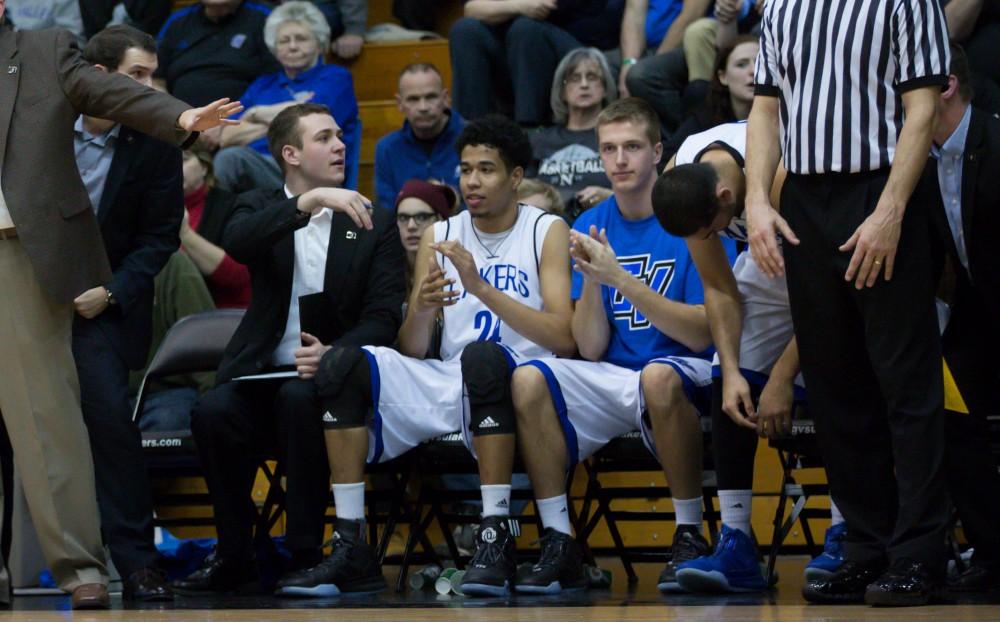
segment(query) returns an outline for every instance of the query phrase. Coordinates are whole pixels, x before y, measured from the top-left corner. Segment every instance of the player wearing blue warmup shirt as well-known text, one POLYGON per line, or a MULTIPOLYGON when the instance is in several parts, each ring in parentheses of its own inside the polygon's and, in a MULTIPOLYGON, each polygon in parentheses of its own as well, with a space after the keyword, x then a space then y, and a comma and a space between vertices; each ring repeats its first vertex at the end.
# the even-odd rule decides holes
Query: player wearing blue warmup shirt
POLYGON ((613 103, 601 112, 597 126, 599 150, 615 195, 578 217, 571 235, 571 254, 575 260, 573 334, 584 361, 552 358, 530 361, 515 370, 512 386, 520 447, 534 490, 544 530, 540 561, 517 577, 518 592, 552 593, 583 586, 581 548, 571 536, 566 495, 566 470, 618 436, 637 429, 662 464, 673 493, 678 526, 674 537, 672 558, 660 577, 660 583, 673 583, 675 564, 708 553, 709 546, 702 535, 702 442, 699 415, 708 413, 711 379, 711 338, 701 282, 683 240, 663 232, 654 218, 651 195, 662 150, 658 117, 646 101, 630 98, 613 103))

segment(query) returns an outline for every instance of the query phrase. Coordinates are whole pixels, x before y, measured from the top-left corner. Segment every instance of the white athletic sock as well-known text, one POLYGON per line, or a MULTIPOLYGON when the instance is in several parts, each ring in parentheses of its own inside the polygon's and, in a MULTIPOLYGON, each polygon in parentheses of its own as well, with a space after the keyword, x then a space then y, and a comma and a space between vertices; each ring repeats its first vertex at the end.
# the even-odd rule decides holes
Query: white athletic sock
POLYGON ((702 525, 702 505, 703 501, 701 497, 690 499, 681 499, 673 498, 673 503, 676 521, 676 525, 695 525, 700 529, 702 525))
POLYGON ((365 483, 363 482, 344 484, 332 484, 332 491, 334 496, 336 516, 339 518, 350 520, 364 520, 364 501, 365 483))
POLYGON ((509 510, 511 491, 511 485, 480 485, 483 507, 482 516, 509 516, 509 510))
POLYGON ((560 496, 536 500, 536 504, 539 512, 543 527, 555 529, 555 530, 568 535, 572 535, 572 532, 569 519, 567 494, 560 495, 560 496))
POLYGON ((718 490, 722 523, 731 528, 740 530, 749 536, 751 532, 750 524, 751 516, 752 490, 718 490))
POLYGON ((845 522, 845 520, 839 509, 831 497, 830 509, 831 507, 831 526, 835 526, 845 522))

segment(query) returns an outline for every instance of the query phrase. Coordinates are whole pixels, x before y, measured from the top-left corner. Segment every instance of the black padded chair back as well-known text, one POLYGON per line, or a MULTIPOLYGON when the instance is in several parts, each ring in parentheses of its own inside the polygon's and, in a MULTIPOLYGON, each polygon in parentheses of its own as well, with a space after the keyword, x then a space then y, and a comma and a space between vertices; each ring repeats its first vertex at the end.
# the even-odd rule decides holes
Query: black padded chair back
POLYGON ((137 419, 143 408, 146 384, 150 380, 180 374, 213 371, 218 367, 226 347, 234 334, 245 312, 241 309, 221 309, 199 313, 182 318, 173 325, 165 335, 144 376, 139 390, 133 415, 133 422, 137 419))

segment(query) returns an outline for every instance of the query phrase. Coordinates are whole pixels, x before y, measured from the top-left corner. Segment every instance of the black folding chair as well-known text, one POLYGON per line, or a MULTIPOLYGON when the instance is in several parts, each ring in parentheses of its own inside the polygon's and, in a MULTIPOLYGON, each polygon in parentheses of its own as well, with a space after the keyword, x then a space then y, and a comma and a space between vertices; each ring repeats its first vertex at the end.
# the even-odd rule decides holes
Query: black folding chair
POLYGON ((793 423, 791 434, 787 437, 769 440, 769 445, 777 450, 782 470, 782 481, 778 502, 773 521, 773 531, 767 566, 767 580, 771 582, 777 557, 786 538, 797 522, 801 525, 807 548, 812 557, 822 551, 823 542, 817 542, 810 527, 808 519, 829 518, 829 510, 824 508, 805 508, 808 498, 819 496, 830 496, 827 483, 801 484, 795 479, 795 470, 823 467, 818 441, 813 422, 807 419, 795 419, 793 423), (785 511, 789 501, 793 501, 789 516, 785 518, 785 511))
MULTIPOLYGON (((671 498, 669 486, 614 486, 601 482, 601 474, 640 472, 662 472, 658 459, 647 450, 638 430, 614 439, 583 464, 587 474, 587 487, 579 516, 575 522, 575 530, 588 558, 594 559, 587 541, 603 519, 609 531, 613 544, 613 554, 620 558, 630 584, 638 580, 632 563, 662 561, 669 550, 669 545, 643 546, 626 545, 619 526, 620 522, 664 522, 676 520, 675 513, 670 511, 639 511, 612 508, 612 503, 623 500, 671 498)), ((703 481, 704 517, 708 524, 711 539, 715 540, 718 529, 719 514, 712 503, 717 491, 710 441, 711 421, 706 417, 701 419, 705 443, 703 481)))
MULTIPOLYGON (((227 346, 244 315, 244 311, 239 309, 222 309, 203 312, 185 317, 176 322, 166 334, 142 379, 133 413, 133 421, 139 421, 147 398, 147 387, 150 381, 176 375, 212 371, 216 370, 227 346)), ((151 476, 169 478, 203 476, 190 429, 166 432, 143 432, 142 440, 151 476)), ((255 533, 260 537, 268 534, 283 512, 284 492, 281 483, 283 469, 279 462, 273 469, 262 459, 260 467, 269 483, 268 492, 260 511, 255 533)), ((208 506, 212 504, 207 494, 170 493, 157 495, 153 502, 159 507, 208 506)), ((187 517, 183 518, 158 518, 156 523, 164 527, 179 526, 214 526, 214 520, 206 517, 187 517)))
POLYGON ((141 415, 146 398, 146 387, 149 381, 182 374, 215 371, 221 361, 224 351, 244 315, 244 311, 240 309, 223 309, 203 312, 181 318, 169 329, 149 365, 141 382, 132 419, 137 422, 141 415))

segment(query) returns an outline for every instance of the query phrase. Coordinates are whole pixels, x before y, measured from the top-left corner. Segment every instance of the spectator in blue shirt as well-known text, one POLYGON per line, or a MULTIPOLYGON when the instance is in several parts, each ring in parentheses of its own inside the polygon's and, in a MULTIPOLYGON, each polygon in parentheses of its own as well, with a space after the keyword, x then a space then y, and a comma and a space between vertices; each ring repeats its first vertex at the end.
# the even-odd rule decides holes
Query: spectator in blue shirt
POLYGON ((266 136, 269 125, 276 115, 290 105, 307 102, 326 105, 343 131, 342 141, 348 146, 344 188, 357 188, 361 127, 351 74, 341 66, 323 64, 321 56, 329 46, 330 28, 322 13, 311 3, 302 1, 284 3, 272 12, 265 23, 264 41, 283 67, 279 72, 260 77, 251 84, 240 99, 245 107, 241 124, 223 132, 221 138, 222 149, 216 155, 214 166, 217 181, 223 189, 236 193, 256 188, 280 188, 283 184, 283 176, 268 150, 266 136))
POLYGON ((417 63, 406 66, 400 74, 396 98, 398 107, 406 118, 402 128, 383 137, 376 145, 375 168, 377 204, 391 209, 395 205, 396 197, 407 180, 414 179, 426 180, 435 179, 453 187, 458 187, 459 159, 454 144, 465 123, 457 112, 449 109, 450 98, 440 73, 433 64, 417 63))

